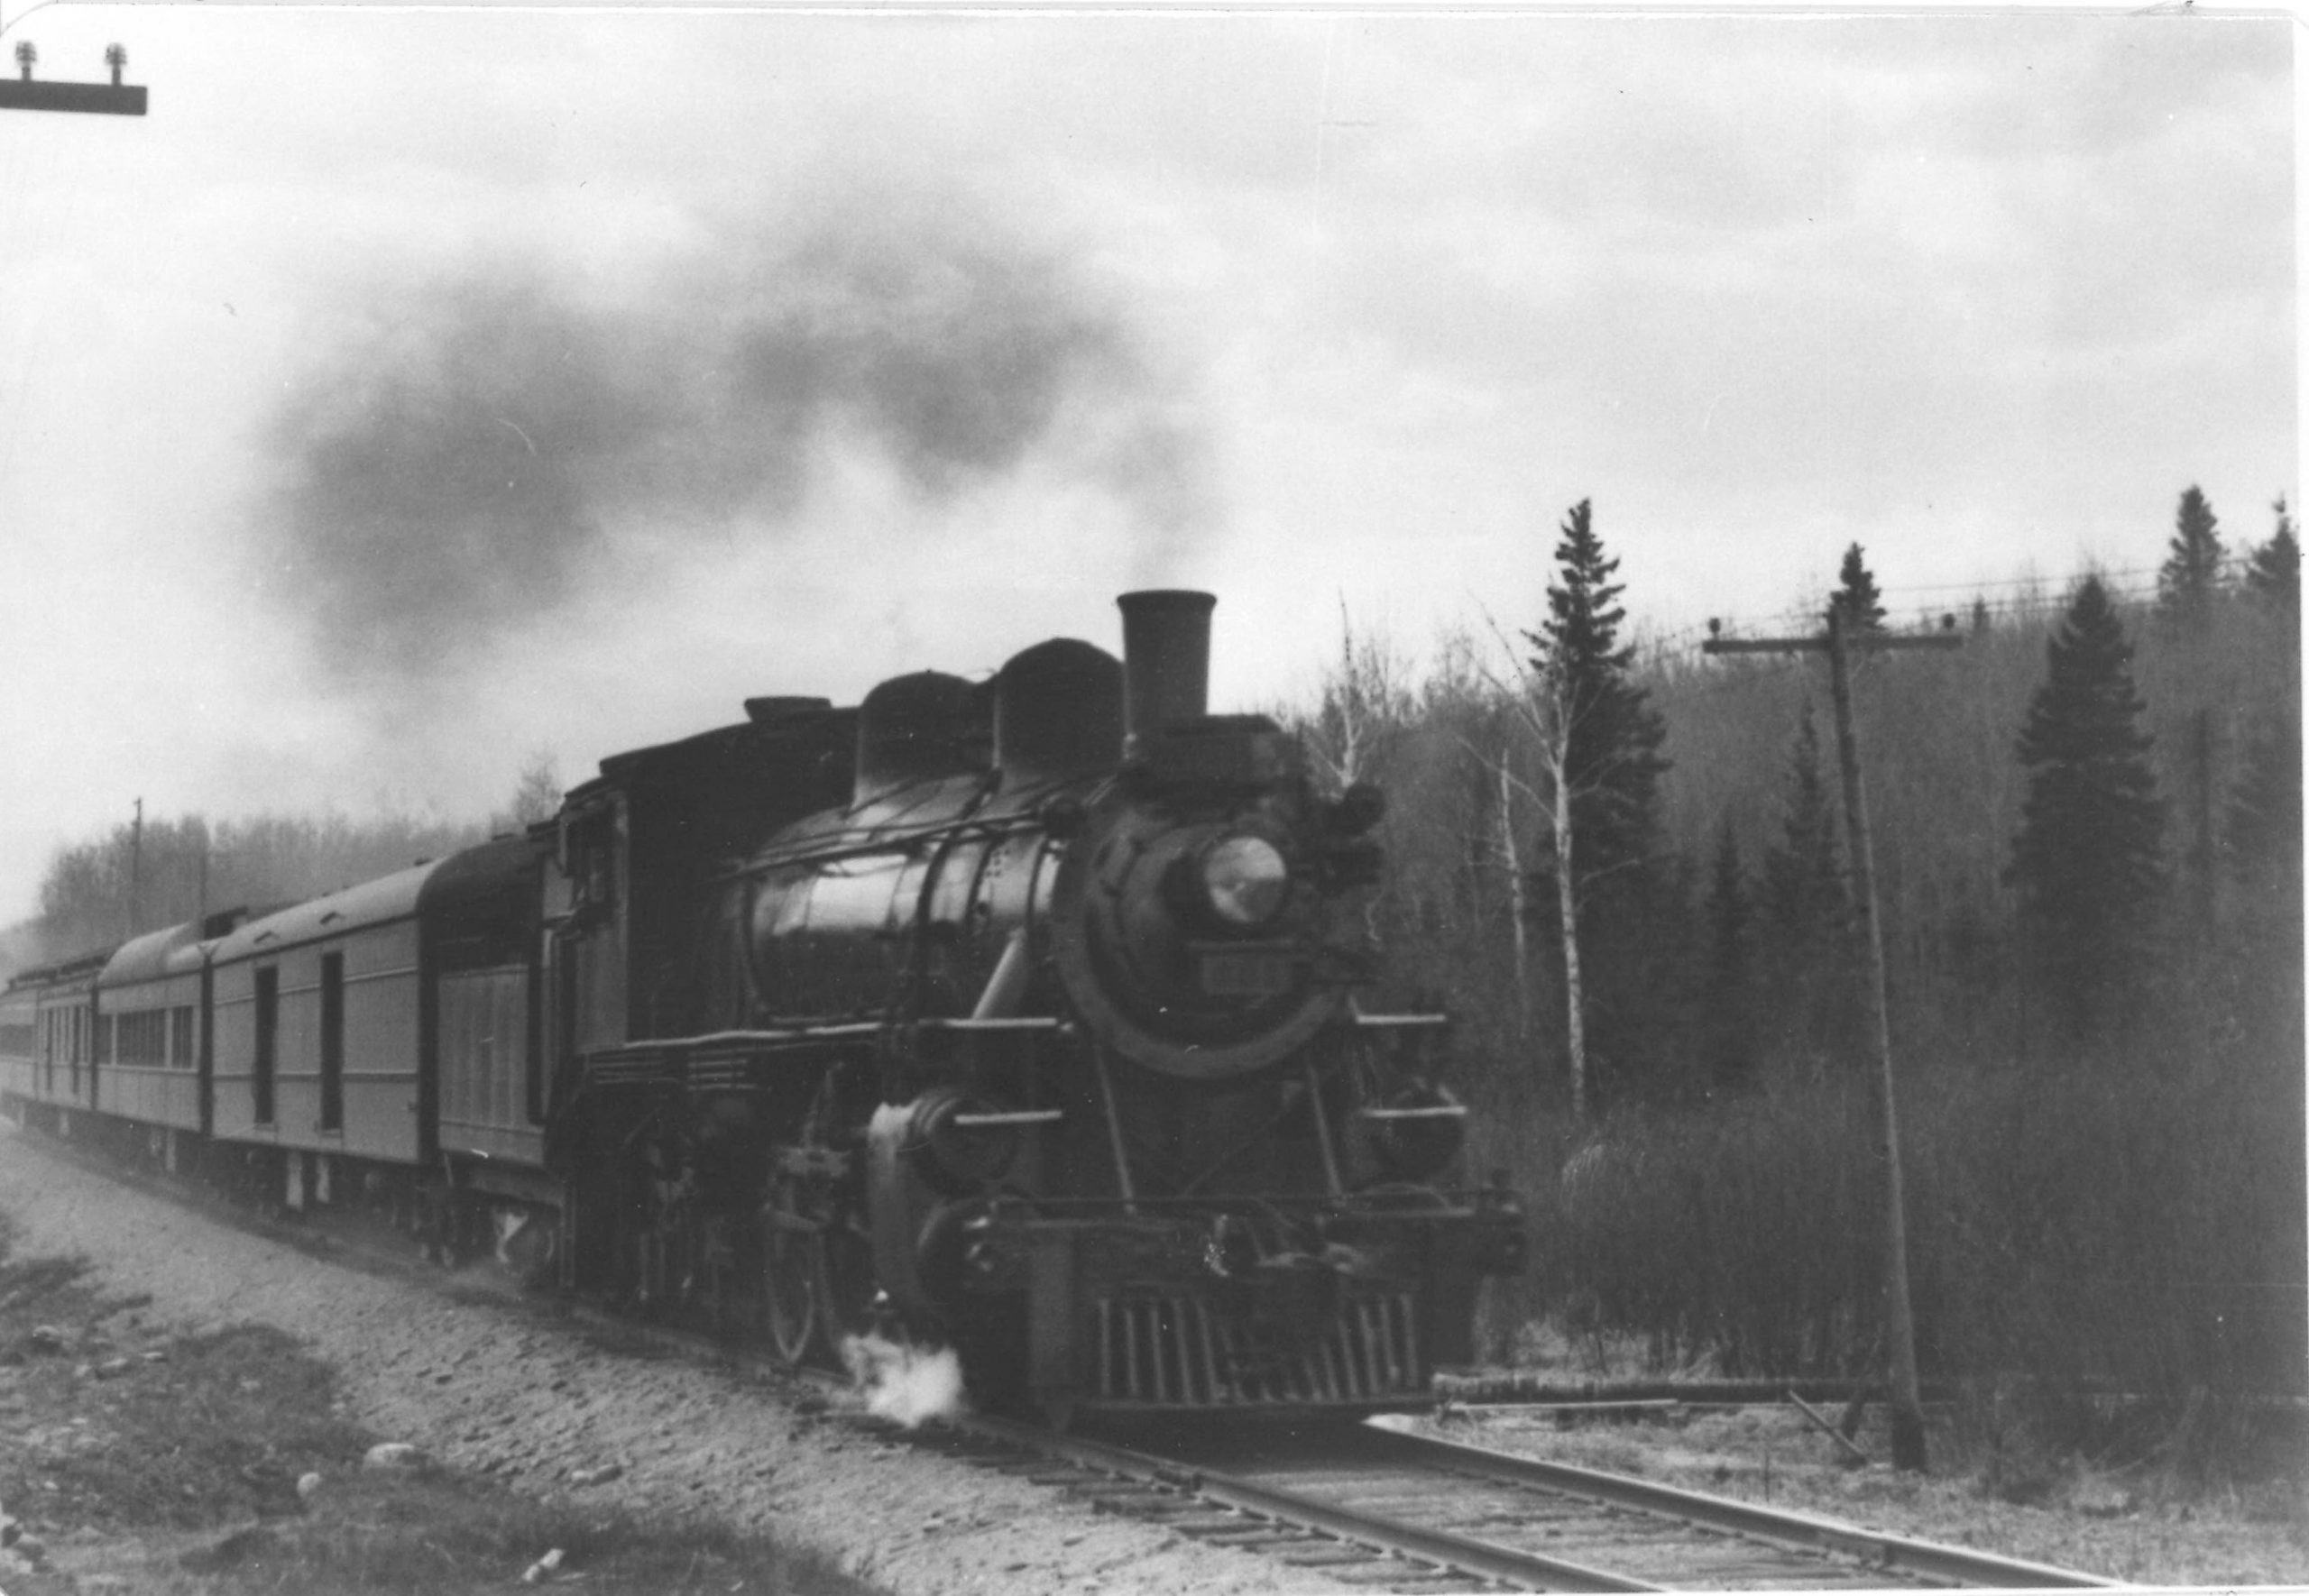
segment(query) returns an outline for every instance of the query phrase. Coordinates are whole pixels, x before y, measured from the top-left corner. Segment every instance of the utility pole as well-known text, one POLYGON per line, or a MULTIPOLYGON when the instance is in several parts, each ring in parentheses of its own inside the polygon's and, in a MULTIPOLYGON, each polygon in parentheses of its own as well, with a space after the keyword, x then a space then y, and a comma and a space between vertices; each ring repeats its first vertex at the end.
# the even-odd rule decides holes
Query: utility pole
POLYGON ((1848 657, 1852 650, 1955 649, 1964 642, 1955 631, 1902 636, 1867 631, 1848 637, 1841 607, 1831 605, 1825 637, 1769 639, 1712 639, 1702 646, 1707 654, 1826 652, 1829 657, 1849 850, 1869 972, 1870 1036, 1876 1057, 1876 1093, 1885 1182, 1885 1307, 1894 1464, 1899 1469, 1921 1472, 1927 1467, 1926 1435, 1920 1407, 1907 1256, 1902 1172, 1889 1016, 1885 957, 1860 757, 1851 702, 1848 657))
POLYGON ((107 47, 105 55, 111 77, 109 85, 78 81, 36 81, 32 74, 39 52, 28 40, 18 42, 14 52, 20 74, 16 80, 0 79, 0 109, 118 115, 142 116, 147 114, 147 87, 124 84, 121 78, 128 58, 124 48, 116 43, 107 47))

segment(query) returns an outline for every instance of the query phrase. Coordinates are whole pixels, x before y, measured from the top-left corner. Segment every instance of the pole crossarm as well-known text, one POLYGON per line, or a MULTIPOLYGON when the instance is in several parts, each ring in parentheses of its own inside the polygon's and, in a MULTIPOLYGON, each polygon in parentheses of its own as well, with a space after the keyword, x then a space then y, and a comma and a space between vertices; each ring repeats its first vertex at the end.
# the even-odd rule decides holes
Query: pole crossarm
POLYGON ((75 81, 0 78, 0 109, 98 114, 146 116, 149 93, 144 86, 104 84, 75 81))

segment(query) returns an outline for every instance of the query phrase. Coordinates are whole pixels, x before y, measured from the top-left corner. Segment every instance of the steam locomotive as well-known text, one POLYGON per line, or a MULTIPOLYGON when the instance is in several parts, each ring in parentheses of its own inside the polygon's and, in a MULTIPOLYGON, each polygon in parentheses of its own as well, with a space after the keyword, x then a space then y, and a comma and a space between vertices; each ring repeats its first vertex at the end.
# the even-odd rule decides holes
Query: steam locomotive
POLYGON ((1466 1110, 1440 1081, 1442 1015, 1364 1010, 1378 970, 1364 913, 1379 869, 1377 792, 1318 793, 1289 738, 1268 718, 1206 712, 1210 594, 1145 591, 1121 597, 1125 658, 1068 638, 1028 647, 984 683, 927 672, 882 683, 852 709, 804 697, 748 700, 744 722, 607 759, 547 823, 402 873, 271 913, 217 914, 17 977, 0 997, 0 1102, 17 1121, 102 1141, 288 1206, 371 1208, 448 1256, 488 1252, 558 1282, 747 1332, 796 1363, 877 1329, 958 1346, 974 1391, 1044 1412, 1404 1404, 1423 1399, 1435 1365, 1466 1361, 1478 1280, 1521 1266, 1522 1217, 1510 1190, 1457 1179, 1466 1110))

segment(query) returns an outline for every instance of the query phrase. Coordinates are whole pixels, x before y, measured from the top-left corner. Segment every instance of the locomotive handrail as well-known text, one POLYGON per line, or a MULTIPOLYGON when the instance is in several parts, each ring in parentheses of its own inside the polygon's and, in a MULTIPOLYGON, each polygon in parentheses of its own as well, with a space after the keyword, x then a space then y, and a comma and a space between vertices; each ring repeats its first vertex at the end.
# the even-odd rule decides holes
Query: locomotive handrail
MULTIPOLYGON (((1283 1214, 1378 1214, 1438 1220, 1461 1218, 1483 1212, 1476 1192, 1458 1188, 1432 1189, 1433 1206, 1411 1210, 1367 1192, 1350 1191, 1336 1196, 1313 1192, 1259 1197, 1259 1205, 1283 1214)), ((1099 1218, 1124 1208, 1121 1197, 997 1197, 995 1204, 1031 1210, 1027 1223, 1064 1224, 1099 1218)), ((1130 1211, 1135 1216, 1152 1217, 1179 1214, 1198 1215, 1237 1211, 1244 1199, 1221 1194, 1152 1195, 1135 1195, 1130 1211)))
POLYGON ((741 1029, 675 1037, 642 1038, 589 1051, 586 1058, 598 1059, 676 1050, 688 1050, 712 1046, 781 1043, 802 1040, 873 1036, 887 1028, 883 1021, 865 1021, 814 1023, 772 1029, 741 1029))
POLYGON ((802 1037, 836 1037, 874 1035, 886 1027, 880 1020, 815 1024, 770 1030, 736 1030, 675 1039, 653 1039, 649 1041, 628 1045, 698 1045, 759 1041, 784 1041, 802 1037))
POLYGON ((1357 1112, 1358 1117, 1379 1120, 1389 1120, 1465 1117, 1468 1112, 1467 1105, 1459 1103, 1422 1106, 1392 1108, 1369 1106, 1359 1108, 1357 1112))
POLYGON ((1353 1023, 1359 1028, 1440 1027, 1449 1024, 1449 1015, 1440 1014, 1366 1014, 1357 1011, 1352 1017, 1353 1023))
POLYGON ((994 838, 1035 830, 1044 824, 1038 812, 1026 812, 997 817, 943 822, 927 822, 880 830, 855 827, 835 833, 825 842, 800 842, 769 849, 741 861, 716 880, 718 885, 736 881, 764 870, 797 864, 822 864, 910 848, 924 842, 943 839, 960 840, 966 836, 994 838))
POLYGON ((735 1029, 686 1036, 644 1038, 587 1051, 584 1058, 594 1064, 628 1062, 678 1054, 753 1046, 787 1046, 798 1042, 866 1039, 904 1028, 965 1032, 1065 1032, 1072 1029, 1068 1022, 1056 1016, 1019 1016, 988 1019, 960 1017, 924 1017, 909 1021, 871 1020, 821 1023, 771 1029, 735 1029))
POLYGON ((594 1050, 589 1056, 596 1058, 644 1051, 876 1035, 895 1024, 910 1024, 922 1029, 964 1031, 1052 1031, 1063 1029, 1068 1022, 1055 1016, 1025 1016, 978 1019, 964 1017, 925 1016, 906 1023, 875 1020, 818 1023, 766 1029, 736 1029, 680 1036, 643 1038, 594 1050))

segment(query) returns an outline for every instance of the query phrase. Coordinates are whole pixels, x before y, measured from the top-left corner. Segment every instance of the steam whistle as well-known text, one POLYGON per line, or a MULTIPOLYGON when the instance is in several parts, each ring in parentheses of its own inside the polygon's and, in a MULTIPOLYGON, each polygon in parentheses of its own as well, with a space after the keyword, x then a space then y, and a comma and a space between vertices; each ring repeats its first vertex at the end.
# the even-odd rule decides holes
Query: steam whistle
POLYGON ((110 71, 110 83, 35 80, 33 73, 39 52, 29 41, 17 43, 14 53, 20 77, 14 80, 0 78, 0 109, 102 114, 141 116, 147 115, 147 88, 141 85, 125 85, 122 79, 128 54, 117 42, 107 47, 104 56, 110 71))

